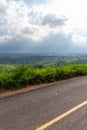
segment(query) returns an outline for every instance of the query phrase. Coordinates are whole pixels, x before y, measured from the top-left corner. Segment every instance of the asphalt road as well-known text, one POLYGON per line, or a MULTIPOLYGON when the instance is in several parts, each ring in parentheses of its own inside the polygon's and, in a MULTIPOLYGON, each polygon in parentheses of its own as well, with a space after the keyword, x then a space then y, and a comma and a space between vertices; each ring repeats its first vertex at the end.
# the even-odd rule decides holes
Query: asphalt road
POLYGON ((75 110, 71 113, 70 114, 63 117, 47 127, 46 130, 87 130, 87 76, 83 76, 85 77, 80 77, 75 79, 69 80, 59 83, 56 84, 46 88, 44 88, 23 94, 18 95, 11 97, 6 98, 4 99, 0 99, 0 130, 34 130, 38 129, 43 130, 40 127, 47 123, 49 124, 49 121, 57 119, 62 115, 67 112, 68 112, 76 107, 80 106, 78 105, 84 103, 84 105, 82 105, 76 110, 75 110))

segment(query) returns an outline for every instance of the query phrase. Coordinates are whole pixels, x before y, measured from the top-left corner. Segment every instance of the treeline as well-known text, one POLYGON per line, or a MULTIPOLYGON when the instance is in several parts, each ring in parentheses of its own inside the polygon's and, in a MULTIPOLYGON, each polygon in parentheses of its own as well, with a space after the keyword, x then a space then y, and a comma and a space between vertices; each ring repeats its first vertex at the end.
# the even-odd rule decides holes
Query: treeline
POLYGON ((29 64, 35 66, 51 66, 49 65, 53 66, 55 65, 57 66, 67 64, 74 63, 78 64, 78 63, 82 64, 80 63, 87 63, 87 57, 86 55, 82 55, 78 56, 80 55, 71 56, 67 55, 67 56, 62 55, 56 56, 39 56, 35 55, 37 56, 33 55, 34 56, 26 55, 18 55, 14 54, 16 55, 0 55, 0 63, 3 64, 17 64, 24 63, 29 64))

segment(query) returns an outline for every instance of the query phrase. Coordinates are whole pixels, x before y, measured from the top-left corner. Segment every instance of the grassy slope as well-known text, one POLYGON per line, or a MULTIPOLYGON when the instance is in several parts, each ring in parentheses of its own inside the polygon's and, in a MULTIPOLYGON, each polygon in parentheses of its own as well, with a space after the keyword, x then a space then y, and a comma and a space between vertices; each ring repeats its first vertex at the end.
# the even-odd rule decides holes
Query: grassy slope
POLYGON ((16 66, 3 65, 3 68, 1 64, 0 66, 0 88, 17 89, 27 85, 27 84, 31 85, 36 84, 52 82, 60 80, 69 78, 77 76, 86 75, 87 73, 87 64, 68 64, 70 65, 65 65, 57 67, 58 66, 50 67, 39 68, 26 65, 22 65, 16 66))

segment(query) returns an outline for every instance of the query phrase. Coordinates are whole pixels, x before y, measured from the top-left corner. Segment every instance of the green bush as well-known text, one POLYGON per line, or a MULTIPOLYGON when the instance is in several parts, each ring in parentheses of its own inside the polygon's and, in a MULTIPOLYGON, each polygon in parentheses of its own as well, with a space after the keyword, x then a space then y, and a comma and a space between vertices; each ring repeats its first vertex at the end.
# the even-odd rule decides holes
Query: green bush
MULTIPOLYGON (((29 66, 30 65, 24 65, 14 66, 16 67, 10 70, 11 71, 6 71, 7 69, 6 67, 5 71, 0 71, 0 86, 1 88, 12 89, 18 89, 22 87, 28 85, 26 84, 30 85, 44 83, 52 82, 57 81, 64 79, 65 79, 77 76, 87 75, 87 64, 71 64, 67 65, 59 66, 45 67, 41 68, 29 66)), ((5 69, 5 64, 4 67, 5 69)))

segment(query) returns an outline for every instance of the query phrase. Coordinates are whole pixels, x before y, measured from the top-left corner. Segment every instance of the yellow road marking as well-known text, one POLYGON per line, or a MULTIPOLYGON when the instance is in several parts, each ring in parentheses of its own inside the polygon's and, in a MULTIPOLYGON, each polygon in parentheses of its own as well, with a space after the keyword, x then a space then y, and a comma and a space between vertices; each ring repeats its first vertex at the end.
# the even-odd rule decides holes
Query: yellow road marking
POLYGON ((87 103, 87 101, 84 102, 75 107, 64 113, 52 120, 46 123, 40 127, 35 130, 43 130, 47 128, 60 120, 72 113, 82 107, 86 105, 87 103))

